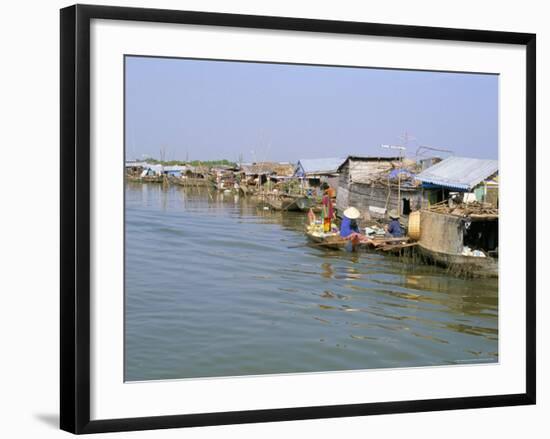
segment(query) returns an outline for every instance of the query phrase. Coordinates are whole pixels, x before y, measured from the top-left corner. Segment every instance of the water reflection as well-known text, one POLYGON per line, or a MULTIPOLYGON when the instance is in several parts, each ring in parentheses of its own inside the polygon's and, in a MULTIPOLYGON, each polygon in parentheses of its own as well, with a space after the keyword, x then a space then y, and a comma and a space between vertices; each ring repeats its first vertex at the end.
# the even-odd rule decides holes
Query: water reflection
POLYGON ((332 279, 334 276, 334 271, 331 264, 329 263, 322 263, 321 265, 322 271, 321 276, 328 279, 332 279))

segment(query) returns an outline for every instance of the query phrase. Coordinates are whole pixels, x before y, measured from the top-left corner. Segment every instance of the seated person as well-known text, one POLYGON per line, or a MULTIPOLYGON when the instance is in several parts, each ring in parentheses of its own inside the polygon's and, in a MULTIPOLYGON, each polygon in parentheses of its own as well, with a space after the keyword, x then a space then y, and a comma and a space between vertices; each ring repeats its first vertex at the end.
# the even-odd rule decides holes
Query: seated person
POLYGON ((395 211, 391 211, 389 217, 390 215, 390 220, 391 220, 386 229, 387 233, 393 237, 403 237, 404 233, 400 223, 399 220, 399 216, 395 211))
POLYGON ((308 221, 310 225, 316 224, 315 223, 316 217, 314 211, 313 213, 313 209, 310 208, 307 215, 308 221))
POLYGON ((355 207, 350 207, 344 211, 340 229, 340 236, 344 238, 356 241, 364 239, 360 233, 358 225, 356 220, 360 217, 360 213, 355 207))

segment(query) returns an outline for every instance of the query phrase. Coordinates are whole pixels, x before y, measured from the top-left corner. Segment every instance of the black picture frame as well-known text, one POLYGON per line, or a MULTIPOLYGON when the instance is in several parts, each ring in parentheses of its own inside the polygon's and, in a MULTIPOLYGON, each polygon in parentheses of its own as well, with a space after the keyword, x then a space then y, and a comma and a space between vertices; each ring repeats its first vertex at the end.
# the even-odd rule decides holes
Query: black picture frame
POLYGON ((535 404, 536 398, 536 184, 536 34, 352 22, 184 11, 102 6, 75 5, 60 10, 60 64, 61 196, 60 349, 60 428, 76 434, 182 427, 313 419, 317 418, 359 416, 378 414, 431 411, 535 404), (526 154, 527 170, 526 214, 526 358, 526 393, 502 395, 309 407, 144 417, 123 419, 90 420, 90 132, 90 23, 91 19, 121 20, 315 32, 509 44, 526 46, 526 154))

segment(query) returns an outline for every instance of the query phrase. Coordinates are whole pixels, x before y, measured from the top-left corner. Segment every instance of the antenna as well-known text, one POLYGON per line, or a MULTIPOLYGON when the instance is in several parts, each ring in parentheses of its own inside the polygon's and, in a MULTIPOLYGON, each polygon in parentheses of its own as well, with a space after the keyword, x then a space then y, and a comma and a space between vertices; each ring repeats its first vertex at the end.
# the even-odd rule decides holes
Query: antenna
POLYGON ((408 142, 417 139, 413 136, 411 136, 409 132, 405 131, 403 134, 398 137, 402 142, 402 144, 406 147, 408 146, 408 142))
POLYGON ((420 145, 417 149, 416 152, 416 156, 419 156, 425 153, 425 151, 434 151, 448 153, 452 155, 453 153, 454 155, 454 151, 449 149, 444 148, 434 147, 424 145, 420 145))
POLYGON ((382 144, 381 146, 382 148, 391 149, 397 149, 395 150, 405 151, 406 149, 406 147, 404 146, 398 145, 382 144))
MULTIPOLYGON (((401 171, 403 167, 403 155, 407 148, 407 142, 410 140, 415 139, 406 132, 401 136, 399 136, 403 143, 402 145, 398 145, 382 144, 381 147, 388 149, 399 150, 399 166, 401 171)), ((400 188, 400 184, 401 172, 398 172, 398 191, 397 204, 398 212, 397 210, 398 215, 401 215, 401 211, 400 188)))

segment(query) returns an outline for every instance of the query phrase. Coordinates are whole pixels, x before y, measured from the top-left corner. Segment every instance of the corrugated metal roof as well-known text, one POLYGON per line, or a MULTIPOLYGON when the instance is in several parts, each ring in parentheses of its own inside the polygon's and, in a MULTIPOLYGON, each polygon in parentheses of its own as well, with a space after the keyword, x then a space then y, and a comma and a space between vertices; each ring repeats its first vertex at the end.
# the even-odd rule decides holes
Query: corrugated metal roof
POLYGON ((164 169, 164 171, 181 171, 192 170, 193 167, 186 165, 168 165, 164 166, 160 164, 150 164, 146 162, 126 162, 125 165, 127 167, 140 167, 157 171, 164 169))
POLYGON ((125 167, 144 167, 149 166, 148 163, 144 162, 132 161, 126 161, 125 163, 125 167))
POLYGON ((163 167, 164 171, 180 171, 184 172, 191 169, 187 166, 177 165, 169 165, 163 167))
POLYGON ((498 160, 492 160, 480 159, 461 157, 449 157, 422 172, 415 177, 425 183, 429 183, 445 187, 466 190, 470 190, 484 180, 498 172, 498 160))
POLYGON ((319 159, 303 159, 299 160, 297 167, 297 173, 298 175, 302 169, 304 174, 310 174, 335 173, 339 167, 345 160, 345 158, 323 158, 319 159))

